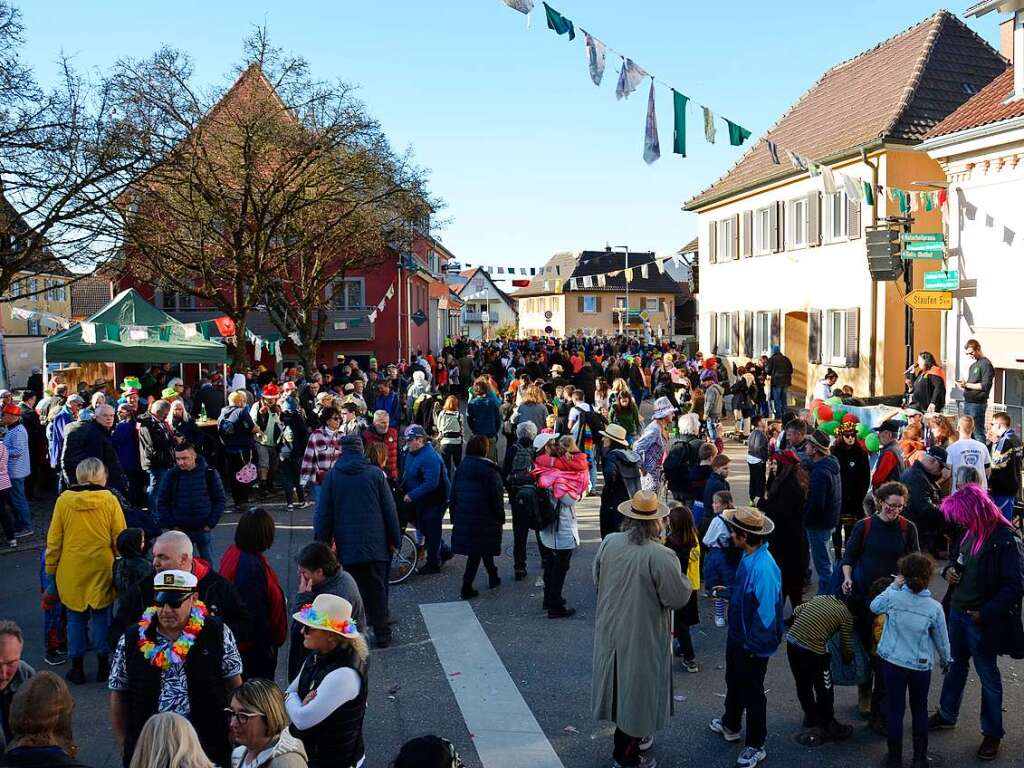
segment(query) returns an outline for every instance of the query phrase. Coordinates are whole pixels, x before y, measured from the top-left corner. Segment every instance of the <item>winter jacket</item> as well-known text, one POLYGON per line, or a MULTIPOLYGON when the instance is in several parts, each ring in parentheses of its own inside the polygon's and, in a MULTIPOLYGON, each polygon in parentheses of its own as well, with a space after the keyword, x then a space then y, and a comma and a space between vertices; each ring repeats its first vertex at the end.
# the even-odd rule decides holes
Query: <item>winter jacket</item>
POLYGON ((631 441, 637 437, 642 430, 642 421, 638 410, 635 404, 631 404, 630 407, 624 410, 620 409, 617 404, 613 404, 609 411, 609 423, 616 424, 623 427, 626 431, 627 435, 627 440, 631 441))
POLYGON ((253 433, 255 425, 246 408, 242 406, 227 405, 222 411, 218 419, 218 430, 225 452, 236 454, 243 454, 254 450, 255 444, 253 433), (228 420, 235 422, 232 434, 225 434, 221 426, 228 420))
POLYGON ((450 480, 447 475, 443 460, 432 445, 428 444, 416 452, 407 451, 402 482, 402 486, 419 512, 434 512, 445 509, 447 502, 450 480))
POLYGON ((87 765, 70 756, 60 747, 55 745, 50 747, 21 747, 12 749, 0 757, 0 768, 88 768, 87 765))
POLYGON ((914 522, 920 532, 931 533, 937 531, 943 522, 943 516, 939 508, 941 501, 941 492, 933 477, 927 472, 921 462, 917 461, 901 475, 900 481, 908 488, 910 493, 904 513, 908 519, 914 522))
POLYGON ((1013 429, 1009 429, 992 445, 991 452, 992 469, 989 479, 989 492, 994 496, 1017 496, 1021 485, 1022 464, 1024 464, 1024 448, 1020 439, 1013 429))
POLYGON ((193 400, 191 415, 195 420, 200 416, 204 407, 209 420, 217 420, 225 406, 225 397, 223 387, 214 385, 210 383, 205 383, 200 388, 193 400))
POLYGON ((66 429, 70 423, 74 422, 75 418, 68 406, 64 405, 56 415, 48 426, 47 431, 49 445, 50 467, 55 468, 60 467, 60 461, 63 450, 66 429))
POLYGON ((851 523, 863 516, 863 501, 870 487, 870 474, 868 452, 858 441, 852 447, 848 447, 840 440, 832 447, 832 454, 839 464, 842 495, 841 511, 840 515, 843 523, 851 523))
POLYGON ((486 395, 482 397, 476 396, 469 401, 467 408, 468 424, 473 433, 493 438, 498 434, 501 424, 501 419, 498 406, 490 396, 486 395))
POLYGON ((548 413, 547 407, 541 403, 523 403, 517 406, 512 418, 512 425, 515 427, 524 422, 533 422, 537 428, 538 433, 542 432, 546 427, 546 421, 548 413))
POLYGON ((704 514, 709 515, 712 509, 713 496, 720 491, 731 491, 728 481, 717 472, 711 471, 708 476, 704 485, 703 495, 701 500, 704 506, 704 514))
POLYGON ((705 391, 705 416, 709 419, 721 419, 724 411, 724 391, 721 385, 717 383, 712 383, 705 391))
POLYGON ((645 429, 634 445, 634 449, 640 457, 641 465, 650 485, 645 485, 645 488, 655 488, 659 486, 662 480, 663 466, 667 449, 667 441, 659 423, 653 420, 645 429))
POLYGON ((337 548, 339 559, 346 566, 361 563, 390 561, 391 548, 398 549, 401 535, 393 496, 383 471, 368 462, 362 448, 344 448, 334 467, 324 477, 314 520, 314 539, 330 545, 333 541, 337 548))
MULTIPOLYGON (((302 740, 292 736, 287 726, 276 738, 270 741, 264 749, 258 754, 253 762, 246 765, 246 768, 307 768, 307 756, 302 740)), ((242 768, 247 751, 246 746, 238 746, 233 750, 231 760, 231 768, 242 768)))
POLYGON ((465 429, 460 411, 455 411, 441 410, 435 419, 435 424, 439 437, 439 442, 441 446, 449 445, 460 446, 464 443, 465 433, 465 429))
POLYGON ((17 424, 9 427, 3 438, 3 442, 8 454, 8 473, 10 478, 19 479, 27 477, 31 472, 30 448, 27 431, 23 425, 17 424))
POLYGON ((589 475, 587 458, 584 453, 578 452, 571 455, 557 457, 540 454, 535 460, 534 468, 531 473, 537 481, 538 487, 551 490, 556 501, 567 495, 578 501, 589 487, 589 475))
POLYGON ((809 470, 810 478, 805 524, 806 528, 825 529, 834 529, 838 523, 842 504, 842 494, 839 463, 833 456, 829 455, 812 464, 809 470))
POLYGON ((876 490, 883 484, 890 481, 899 480, 902 473, 906 467, 905 459, 897 441, 892 441, 880 450, 871 479, 871 487, 876 490))
POLYGON ((951 663, 950 646, 945 618, 941 605, 933 599, 928 588, 916 594, 906 586, 900 587, 892 585, 872 600, 870 608, 874 614, 885 614, 887 618, 877 649, 878 656, 895 665, 914 670, 930 670, 933 662, 932 646, 938 651, 940 666, 945 667, 951 663))
MULTIPOLYGON (((352 576, 342 569, 308 591, 297 593, 292 604, 296 610, 313 602, 317 595, 328 594, 339 596, 349 601, 352 606, 352 617, 362 633, 367 626, 365 608, 357 584, 352 576)), ((290 633, 290 642, 287 671, 287 679, 294 680, 298 674, 306 658, 311 652, 303 646, 302 629, 303 625, 292 619, 290 633)))
POLYGON ((378 432, 376 427, 372 425, 362 432, 362 437, 364 448, 374 443, 382 444, 386 448, 387 460, 386 470, 389 477, 394 483, 398 478, 398 436, 397 429, 390 427, 382 434, 378 432))
POLYGON ((389 392, 389 395, 378 395, 375 399, 373 405, 373 411, 381 410, 386 411, 389 415, 389 425, 399 425, 401 422, 401 405, 399 397, 395 392, 389 392))
POLYGON ((161 526, 168 529, 177 529, 190 533, 201 531, 207 528, 211 530, 216 527, 225 509, 226 500, 224 488, 219 474, 207 464, 206 459, 198 455, 194 470, 184 471, 175 466, 165 475, 158 490, 157 505, 157 516, 161 526))
POLYGON ((495 462, 487 458, 467 455, 460 463, 454 474, 451 491, 450 510, 453 527, 451 539, 451 548, 454 553, 463 555, 496 556, 501 555, 502 529, 505 520, 504 491, 500 470, 495 462))
POLYGON ((769 657, 775 653, 783 637, 783 600, 781 590, 781 573, 770 553, 767 544, 763 544, 753 552, 744 554, 737 569, 729 594, 728 628, 728 642, 742 645, 746 652, 756 656, 769 657))
POLYGON ((302 461, 300 478, 303 485, 311 482, 320 485, 327 473, 333 466, 340 454, 341 448, 340 444, 343 436, 340 431, 330 431, 325 426, 310 433, 302 461))
POLYGON ((64 453, 62 459, 62 469, 66 486, 77 485, 76 468, 85 458, 99 458, 106 468, 108 477, 107 484, 123 493, 127 490, 127 484, 123 470, 109 432, 97 422, 91 421, 80 424, 66 434, 64 453))
POLYGON ((769 358, 766 369, 766 373, 771 379, 770 385, 774 388, 786 388, 791 387, 793 371, 794 371, 792 363, 787 357, 780 352, 776 352, 769 358))
MULTIPOLYGON (((9 712, 11 701, 19 688, 27 682, 35 673, 34 668, 24 661, 19 661, 17 668, 3 689, 0 689, 0 707, 3 707, 3 712, 9 712)), ((0 726, 0 756, 3 756, 7 747, 6 736, 3 728, 0 726)))
POLYGON ((126 420, 116 424, 111 435, 111 440, 122 468, 126 472, 136 472, 141 470, 141 460, 139 448, 137 423, 133 420, 126 420))
POLYGON ((147 471, 163 469, 168 469, 175 464, 172 438, 169 430, 165 422, 158 420, 152 413, 146 413, 138 418, 138 431, 141 469, 147 471))
POLYGON ((941 413, 945 404, 946 385, 944 379, 933 368, 928 371, 923 371, 914 379, 911 389, 911 407, 924 412, 929 410, 929 406, 934 406, 933 411, 941 413))
POLYGON ((287 408, 282 411, 281 418, 281 443, 279 451, 280 461, 301 464, 309 439, 309 430, 302 414, 298 409, 287 408))
POLYGON ((629 449, 615 448, 604 454, 603 463, 604 484, 601 494, 600 517, 600 527, 602 538, 611 533, 618 531, 621 526, 622 517, 618 510, 618 505, 630 499, 640 488, 639 454, 629 449))

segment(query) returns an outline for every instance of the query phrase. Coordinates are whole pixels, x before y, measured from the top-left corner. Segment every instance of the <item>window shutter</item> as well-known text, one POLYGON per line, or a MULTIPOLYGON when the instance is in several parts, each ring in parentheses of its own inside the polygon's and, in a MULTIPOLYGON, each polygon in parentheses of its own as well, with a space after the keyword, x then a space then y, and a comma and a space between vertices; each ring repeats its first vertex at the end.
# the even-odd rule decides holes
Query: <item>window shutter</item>
POLYGON ((812 247, 820 245, 821 239, 821 194, 815 190, 807 194, 807 235, 808 245, 812 247))
POLYGON ((854 368, 859 367, 859 308, 846 309, 846 363, 847 367, 854 368))
POLYGON ((785 250, 786 234, 786 203, 782 201, 778 201, 775 205, 777 209, 778 229, 778 243, 776 252, 780 252, 785 250))
POLYGON ((731 314, 730 324, 731 326, 731 336, 730 355, 738 355, 740 352, 740 313, 734 310, 731 314))
POLYGON ((861 215, 862 208, 860 199, 853 199, 847 198, 847 221, 848 237, 851 239, 860 239, 862 230, 861 215))
POLYGON ((717 260, 716 242, 717 240, 717 221, 710 221, 708 224, 708 246, 709 262, 714 264, 717 260))
POLYGON ((748 210, 743 212, 742 221, 743 225, 742 242, 742 257, 749 257, 753 255, 753 233, 754 215, 753 211, 748 210))
POLYGON ((581 295, 578 298, 578 310, 581 314, 584 310, 584 299, 581 295))
POLYGON ((709 324, 709 338, 710 354, 717 354, 717 313, 713 312, 708 312, 709 324))
POLYGON ((743 354, 748 358, 753 358, 754 340, 754 313, 751 311, 743 311, 743 354))
POLYGON ((600 313, 602 309, 602 300, 600 296, 596 296, 596 313, 600 313))
POLYGON ((772 253, 777 253, 780 249, 780 236, 779 223, 778 208, 776 204, 772 204, 769 209, 769 219, 770 239, 769 248, 772 253))
POLYGON ((770 333, 771 335, 770 346, 781 346, 780 342, 781 334, 781 313, 780 309, 775 311, 771 312, 770 323, 770 333))
POLYGON ((808 354, 809 362, 813 364, 820 364, 822 360, 822 315, 821 310, 808 310, 808 354))
POLYGON ((733 216, 733 225, 732 229, 733 237, 731 256, 732 259, 738 259, 740 254, 740 227, 741 225, 739 212, 733 216))

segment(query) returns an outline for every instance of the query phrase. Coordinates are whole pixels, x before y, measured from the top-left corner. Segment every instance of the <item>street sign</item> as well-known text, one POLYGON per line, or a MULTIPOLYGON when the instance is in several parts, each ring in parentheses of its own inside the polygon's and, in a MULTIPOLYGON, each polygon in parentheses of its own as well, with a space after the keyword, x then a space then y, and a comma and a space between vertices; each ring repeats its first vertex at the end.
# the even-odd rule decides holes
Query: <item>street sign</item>
POLYGON ((649 320, 650 316, 649 312, 645 310, 640 312, 640 316, 642 320, 646 321, 649 320))
POLYGON ((914 290, 906 296, 904 300, 907 306, 917 310, 952 310, 952 293, 947 291, 938 291, 914 290))
POLYGON ((552 311, 549 310, 544 312, 544 316, 546 320, 550 320, 551 319, 553 315, 552 311))
POLYGON ((926 290, 939 291, 957 291, 960 287, 960 279, 958 270, 939 270, 933 271, 925 272, 923 276, 923 288, 926 290))
POLYGON ((904 243, 918 243, 916 244, 933 243, 944 244, 944 235, 941 233, 901 233, 900 240, 904 243))
POLYGON ((902 254, 903 259, 928 259, 941 258, 945 250, 944 237, 942 233, 902 233, 900 238, 903 245, 902 254))

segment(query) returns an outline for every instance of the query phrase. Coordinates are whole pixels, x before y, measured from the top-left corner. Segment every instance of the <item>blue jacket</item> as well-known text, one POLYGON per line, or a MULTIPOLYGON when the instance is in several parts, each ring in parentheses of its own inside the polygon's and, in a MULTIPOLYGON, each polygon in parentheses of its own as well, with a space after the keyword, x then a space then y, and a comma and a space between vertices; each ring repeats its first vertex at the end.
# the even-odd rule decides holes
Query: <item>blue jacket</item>
POLYGON ((839 463, 833 456, 829 455, 811 464, 809 469, 810 479, 805 518, 805 528, 833 529, 838 525, 842 503, 842 490, 839 463))
POLYGON ((775 653, 783 637, 783 606, 781 588, 781 573, 769 551, 767 544, 762 544, 757 550, 742 557, 730 589, 728 621, 728 641, 741 644, 745 651, 756 656, 769 657, 775 653))
POLYGON ((390 391, 388 395, 378 395, 375 400, 372 406, 371 413, 380 410, 386 411, 389 415, 389 424, 393 427, 398 428, 400 424, 401 414, 401 402, 397 394, 390 391))
POLYGON ((449 489, 449 481, 443 460, 431 444, 427 444, 417 452, 407 451, 402 482, 402 486, 418 511, 435 511, 446 507, 449 489))
POLYGON ((501 422, 499 408, 494 399, 488 396, 481 397, 477 396, 470 400, 467 407, 468 423, 473 433, 487 436, 493 438, 499 433, 501 422))
POLYGON ((222 410, 218 420, 218 430, 225 452, 239 454, 253 451, 255 447, 255 441, 252 433, 255 425, 246 407, 228 405, 222 410), (234 428, 231 434, 225 434, 221 426, 224 422, 234 420, 234 428), (236 417, 235 412, 239 412, 236 417))
POLYGON ((216 526, 225 509, 225 492, 219 474, 208 466, 205 458, 198 456, 194 470, 184 472, 176 466, 167 471, 158 490, 157 505, 157 518, 163 528, 177 528, 186 532, 200 531, 205 527, 212 529, 216 526))
POLYGON ((453 527, 451 538, 452 551, 458 555, 501 555, 502 531, 505 519, 504 500, 504 487, 500 471, 496 463, 488 458, 467 455, 462 461, 454 473, 451 492, 451 515, 453 527))
POLYGON ((112 441, 122 467, 127 472, 133 472, 141 470, 141 465, 136 424, 134 420, 120 422, 115 426, 111 436, 112 441))
POLYGON ((65 432, 69 423, 76 419, 66 404, 54 417, 48 428, 47 433, 49 444, 50 465, 54 468, 59 467, 63 450, 65 432))
POLYGON ((336 544, 339 559, 344 566, 370 562, 387 562, 390 558, 390 548, 399 546, 401 534, 394 499, 385 474, 379 467, 370 464, 360 448, 344 449, 332 468, 325 475, 321 486, 319 500, 314 517, 314 538, 329 545, 332 541, 336 544))
POLYGON ((712 515, 712 503, 714 494, 720 491, 730 491, 730 486, 726 479, 722 477, 718 472, 711 471, 704 485, 703 495, 702 499, 704 507, 704 515, 712 515))
POLYGON ((932 598, 928 589, 915 593, 908 588, 891 585, 871 602, 870 609, 874 614, 886 614, 887 618, 877 649, 878 656, 897 666, 915 670, 930 670, 933 664, 932 647, 938 650, 940 665, 945 667, 952 661, 945 617, 941 604, 932 598))

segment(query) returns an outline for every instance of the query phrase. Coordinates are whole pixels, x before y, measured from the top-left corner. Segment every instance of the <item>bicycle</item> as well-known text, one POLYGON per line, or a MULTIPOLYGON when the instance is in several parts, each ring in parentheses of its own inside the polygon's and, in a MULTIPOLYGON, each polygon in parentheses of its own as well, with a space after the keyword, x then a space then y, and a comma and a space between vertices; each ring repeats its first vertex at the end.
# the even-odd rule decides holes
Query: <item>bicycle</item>
POLYGON ((403 531, 399 549, 393 555, 391 560, 388 581, 390 585, 396 585, 404 582, 419 569, 419 547, 411 534, 403 531))

